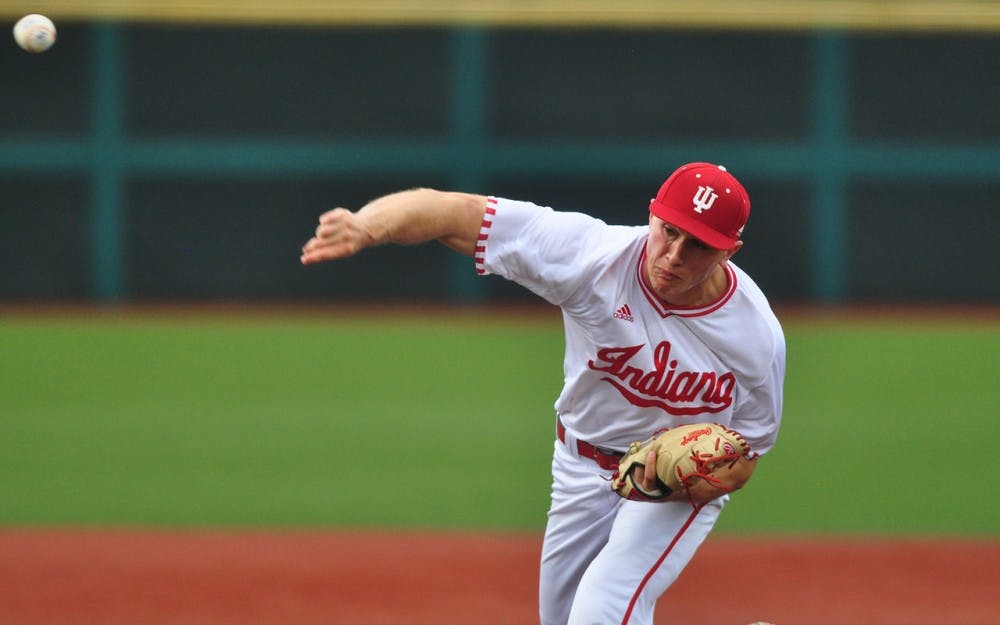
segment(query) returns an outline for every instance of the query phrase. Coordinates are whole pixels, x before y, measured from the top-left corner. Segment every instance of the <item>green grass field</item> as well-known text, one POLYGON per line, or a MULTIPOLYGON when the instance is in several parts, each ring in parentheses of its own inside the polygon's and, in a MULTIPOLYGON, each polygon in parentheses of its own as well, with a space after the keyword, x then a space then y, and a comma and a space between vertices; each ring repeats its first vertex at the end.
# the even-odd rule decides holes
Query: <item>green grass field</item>
MULTIPOLYGON (((232 321, 219 316, 32 317, 21 314, 0 317, 0 525, 308 526, 542 529, 547 506, 554 400, 561 382, 562 331, 555 315, 528 324, 509 319, 312 316, 244 316, 232 321)), ((994 535, 1000 531, 1000 504, 988 494, 1000 467, 994 444, 1000 412, 1000 323, 899 320, 818 323, 785 321, 788 349, 785 419, 778 445, 720 521, 720 533, 933 533, 994 535)))

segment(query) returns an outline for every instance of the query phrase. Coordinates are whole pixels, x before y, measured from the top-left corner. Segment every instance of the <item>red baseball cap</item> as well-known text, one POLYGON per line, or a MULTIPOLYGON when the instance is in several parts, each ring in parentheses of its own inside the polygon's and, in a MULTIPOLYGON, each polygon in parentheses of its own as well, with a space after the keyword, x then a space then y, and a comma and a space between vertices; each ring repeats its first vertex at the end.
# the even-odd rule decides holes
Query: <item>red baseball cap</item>
POLYGON ((696 162, 682 165, 664 182, 655 198, 651 200, 650 209, 653 215, 687 232, 711 247, 726 250, 732 249, 740 238, 749 216, 750 208, 749 196, 740 182, 722 166, 709 163, 696 162))

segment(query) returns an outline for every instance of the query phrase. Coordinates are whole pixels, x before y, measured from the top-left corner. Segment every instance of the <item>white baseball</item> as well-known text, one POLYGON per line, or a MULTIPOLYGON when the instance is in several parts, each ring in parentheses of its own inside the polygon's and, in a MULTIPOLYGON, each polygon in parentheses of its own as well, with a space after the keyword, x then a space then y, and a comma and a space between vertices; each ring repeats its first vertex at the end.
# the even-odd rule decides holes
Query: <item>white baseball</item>
POLYGON ((772 623, 761 621, 757 621, 755 622, 748 624, 750 625, 773 625, 772 623))
POLYGON ((52 21, 43 15, 37 14, 30 14, 21 18, 15 25, 13 31, 15 40, 22 49, 34 53, 40 53, 49 49, 56 42, 56 28, 52 21))

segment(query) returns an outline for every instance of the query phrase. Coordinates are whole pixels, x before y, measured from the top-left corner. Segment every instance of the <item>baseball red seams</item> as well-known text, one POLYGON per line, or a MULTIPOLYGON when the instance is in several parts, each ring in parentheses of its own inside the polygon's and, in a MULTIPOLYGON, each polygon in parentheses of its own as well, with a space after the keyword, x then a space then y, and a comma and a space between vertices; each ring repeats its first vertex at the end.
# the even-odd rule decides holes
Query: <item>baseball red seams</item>
POLYGON ((713 371, 702 372, 678 370, 678 361, 670 359, 671 345, 669 341, 663 341, 657 345, 654 351, 654 368, 651 372, 630 364, 631 358, 643 349, 643 345, 628 347, 598 349, 597 360, 589 360, 588 367, 593 370, 610 374, 601 378, 616 388, 627 401, 639 407, 657 407, 672 415, 689 415, 720 412, 732 405, 732 396, 736 381, 732 371, 721 374, 713 371))

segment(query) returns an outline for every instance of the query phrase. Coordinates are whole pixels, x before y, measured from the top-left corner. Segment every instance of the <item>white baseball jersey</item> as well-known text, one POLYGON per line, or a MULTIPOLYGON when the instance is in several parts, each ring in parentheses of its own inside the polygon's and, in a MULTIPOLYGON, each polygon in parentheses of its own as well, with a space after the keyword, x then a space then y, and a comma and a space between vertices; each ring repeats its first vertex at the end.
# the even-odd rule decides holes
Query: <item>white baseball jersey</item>
POLYGON ((697 308, 670 307, 651 292, 641 276, 648 226, 612 226, 583 214, 558 212, 529 203, 491 198, 476 260, 480 273, 494 273, 521 284, 563 310, 565 332, 564 388, 554 407, 565 427, 577 438, 610 449, 625 450, 632 441, 644 439, 660 428, 701 421, 719 422, 741 432, 756 452, 763 453, 773 447, 780 422, 785 358, 783 333, 763 294, 749 276, 731 262, 727 264, 729 287, 716 302, 697 308))
POLYGON ((475 256, 478 273, 494 273, 521 284, 563 310, 565 333, 564 387, 554 407, 565 428, 566 443, 554 442, 552 495, 542 552, 539 587, 541 625, 651 625, 657 599, 672 584, 710 532, 729 497, 725 495, 707 503, 626 501, 611 492, 609 469, 578 453, 574 439, 621 453, 633 441, 645 439, 661 427, 712 420, 739 430, 758 453, 773 447, 780 422, 785 358, 783 333, 763 294, 745 273, 727 262, 728 288, 715 302, 695 309, 669 306, 649 290, 641 276, 649 227, 610 226, 584 214, 558 212, 526 202, 489 198, 475 256))

